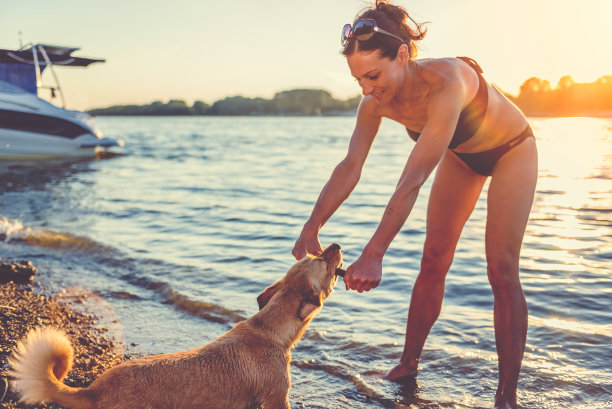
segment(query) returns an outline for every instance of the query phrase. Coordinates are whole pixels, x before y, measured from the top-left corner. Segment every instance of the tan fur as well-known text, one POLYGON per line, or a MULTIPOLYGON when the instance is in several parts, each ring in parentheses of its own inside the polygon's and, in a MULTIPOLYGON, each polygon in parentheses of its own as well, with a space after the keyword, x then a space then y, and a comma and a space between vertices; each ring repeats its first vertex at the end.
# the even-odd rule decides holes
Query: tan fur
POLYGON ((303 334, 308 324, 321 307, 323 302, 331 293, 336 280, 335 271, 342 263, 339 245, 333 244, 319 257, 308 256, 296 263, 285 276, 269 287, 258 298, 260 311, 205 346, 194 350, 146 357, 125 362, 106 371, 87 388, 71 388, 60 382, 72 366, 72 347, 61 331, 49 328, 33 330, 20 343, 10 361, 12 367, 13 385, 20 393, 22 401, 33 404, 41 401, 54 402, 72 409, 211 409, 254 408, 261 406, 266 409, 289 408, 288 393, 290 386, 289 364, 291 359, 290 350, 303 334))

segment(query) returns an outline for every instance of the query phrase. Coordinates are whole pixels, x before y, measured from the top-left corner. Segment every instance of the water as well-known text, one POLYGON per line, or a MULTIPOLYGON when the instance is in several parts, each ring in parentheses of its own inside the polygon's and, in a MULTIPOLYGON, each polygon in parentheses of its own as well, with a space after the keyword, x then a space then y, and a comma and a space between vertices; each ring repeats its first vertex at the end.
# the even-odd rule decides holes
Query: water
MULTIPOLYGON (((291 249, 322 187, 337 162, 344 156, 354 123, 354 118, 150 118, 100 117, 96 122, 107 136, 126 140, 124 154, 104 159, 40 165, 3 165, 0 171, 0 254, 5 259, 31 259, 40 269, 38 280, 50 290, 74 295, 92 291, 95 303, 131 353, 149 354, 173 352, 201 346, 257 311, 256 297, 292 265, 291 249)), ((293 353, 291 403, 294 408, 491 408, 498 380, 492 318, 492 295, 486 276, 484 249, 486 187, 463 234, 448 278, 444 308, 425 345, 417 383, 401 386, 380 381, 376 375, 393 367, 401 354, 411 289, 418 270, 424 237, 425 211, 431 181, 424 186, 410 218, 385 257, 383 281, 376 290, 362 294, 346 292, 340 282, 293 353)), ((530 324, 519 387, 519 401, 523 408, 612 408, 612 277, 612 119, 571 118, 530 120, 539 141, 540 179, 522 253, 521 276, 528 303, 530 324)), ((337 241, 344 250, 345 266, 354 261, 376 227, 413 144, 401 126, 387 121, 379 133, 357 189, 327 224, 320 237, 324 245, 337 241)))

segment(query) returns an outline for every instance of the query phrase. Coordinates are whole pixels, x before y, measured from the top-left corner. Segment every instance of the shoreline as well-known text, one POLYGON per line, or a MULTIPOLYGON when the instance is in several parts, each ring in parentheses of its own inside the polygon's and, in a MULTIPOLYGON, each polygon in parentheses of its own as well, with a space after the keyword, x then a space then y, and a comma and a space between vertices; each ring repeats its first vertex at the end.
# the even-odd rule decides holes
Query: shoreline
POLYGON ((120 352, 120 344, 108 336, 108 329, 104 327, 100 328, 94 316, 76 310, 58 297, 47 296, 37 283, 31 281, 24 284, 17 284, 13 281, 3 282, 0 278, 0 408, 9 409, 62 408, 57 404, 26 405, 18 402, 16 395, 9 385, 5 395, 5 381, 11 382, 6 375, 9 368, 7 361, 18 342, 34 327, 51 326, 64 330, 74 349, 74 366, 64 380, 65 384, 75 387, 84 387, 88 385, 107 369, 127 359, 126 355, 120 352))

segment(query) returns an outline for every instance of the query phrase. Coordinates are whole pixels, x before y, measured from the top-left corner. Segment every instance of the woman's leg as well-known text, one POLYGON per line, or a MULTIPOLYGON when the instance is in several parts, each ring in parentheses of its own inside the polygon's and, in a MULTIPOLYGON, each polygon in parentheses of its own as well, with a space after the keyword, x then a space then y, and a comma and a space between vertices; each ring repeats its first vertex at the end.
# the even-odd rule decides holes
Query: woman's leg
POLYGON ((486 234, 486 249, 489 280, 494 294, 494 316, 495 334, 499 368, 499 382, 495 404, 495 408, 516 408, 516 396, 517 384, 526 341, 527 325, 527 306, 519 278, 519 264, 520 250, 534 195, 537 179, 537 151, 534 138, 529 138, 500 158, 493 173, 488 193, 488 208, 486 234))
POLYGON ((451 152, 447 150, 438 167, 430 195, 427 214, 426 236, 420 271, 413 288, 408 316, 404 350, 399 364, 384 376, 388 380, 399 380, 404 377, 415 376, 423 346, 431 328, 439 315, 444 295, 445 278, 452 262, 456 245, 464 225, 474 208, 486 179, 487 178, 472 171, 451 152))

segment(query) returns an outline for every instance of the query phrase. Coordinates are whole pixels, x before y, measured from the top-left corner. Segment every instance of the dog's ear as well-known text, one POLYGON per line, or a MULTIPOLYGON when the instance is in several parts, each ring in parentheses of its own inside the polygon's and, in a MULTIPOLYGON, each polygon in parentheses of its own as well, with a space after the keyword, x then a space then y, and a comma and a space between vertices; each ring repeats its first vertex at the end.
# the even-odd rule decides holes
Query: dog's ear
POLYGON ((305 297, 300 303, 297 313, 298 317, 303 321, 307 319, 317 308, 321 307, 321 300, 322 292, 319 290, 315 290, 313 289, 311 294, 305 297))
POLYGON ((257 300, 259 307, 260 310, 264 308, 270 300, 277 292, 280 288, 281 286, 281 282, 280 280, 265 289, 264 292, 257 297, 257 300))

